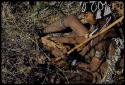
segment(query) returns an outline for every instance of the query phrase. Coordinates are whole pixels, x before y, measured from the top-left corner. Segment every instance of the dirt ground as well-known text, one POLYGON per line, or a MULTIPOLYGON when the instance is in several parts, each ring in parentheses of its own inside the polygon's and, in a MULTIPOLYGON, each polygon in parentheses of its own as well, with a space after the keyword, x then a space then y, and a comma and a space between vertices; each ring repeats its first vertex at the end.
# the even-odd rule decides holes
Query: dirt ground
MULTIPOLYGON (((65 15, 75 14, 79 12, 80 7, 79 2, 71 1, 63 2, 61 1, 57 2, 55 1, 51 2, 47 2, 43 1, 45 2, 36 2, 35 4, 31 2, 2 2, 1 5, 1 61, 1 77, 2 83, 7 84, 16 84, 39 83, 43 84, 48 83, 52 83, 50 82, 56 81, 57 85, 61 80, 61 82, 66 81, 64 82, 69 83, 71 82, 68 78, 68 76, 76 76, 75 72, 68 71, 66 72, 62 71, 62 69, 51 66, 49 68, 46 63, 46 57, 39 47, 37 39, 39 38, 34 29, 36 28, 41 29, 46 27, 59 19, 65 15), (45 74, 47 74, 47 78, 45 80, 45 74), (73 75, 68 75, 68 72, 72 74, 73 75), (45 73, 47 72, 51 72, 49 74, 45 73), (49 71, 47 69, 48 67, 49 71), (52 75, 54 74, 55 76, 52 75)), ((80 78, 79 77, 72 81, 72 83, 86 83, 81 80, 76 81, 78 82, 74 81, 80 78)), ((118 77, 122 80, 118 79, 117 84, 118 82, 120 83, 124 82, 123 77, 119 76, 118 77)), ((92 81, 90 80, 88 79, 88 81, 92 81)), ((115 9, 115 5, 114 8, 112 9, 115 9)), ((92 75, 88 76, 91 77, 91 76, 92 75)))

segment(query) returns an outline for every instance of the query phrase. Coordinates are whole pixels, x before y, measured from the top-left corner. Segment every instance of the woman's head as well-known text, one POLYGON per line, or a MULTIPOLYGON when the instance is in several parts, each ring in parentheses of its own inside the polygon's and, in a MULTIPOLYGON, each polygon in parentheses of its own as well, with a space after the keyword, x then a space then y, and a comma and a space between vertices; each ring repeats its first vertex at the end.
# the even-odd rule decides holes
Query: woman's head
POLYGON ((85 2, 85 3, 81 5, 83 14, 86 21, 91 24, 95 24, 97 20, 103 19, 104 18, 108 16, 110 16, 111 12, 112 14, 111 9, 111 5, 110 4, 112 3, 108 2, 100 2, 103 3, 102 7, 99 3, 99 2, 94 2, 94 4, 93 4, 89 2, 85 2), (93 8, 94 10, 95 11, 92 10, 93 8))
MULTIPOLYGON (((84 12, 83 10, 82 14, 86 21, 90 24, 95 24, 96 22, 95 15, 96 14, 92 12, 91 8, 91 4, 87 2, 86 1, 86 6, 84 12)), ((93 5, 93 7, 94 7, 94 6, 93 5)))
POLYGON ((89 11, 87 11, 83 13, 83 15, 86 21, 90 24, 95 24, 96 22, 96 20, 93 13, 89 11))

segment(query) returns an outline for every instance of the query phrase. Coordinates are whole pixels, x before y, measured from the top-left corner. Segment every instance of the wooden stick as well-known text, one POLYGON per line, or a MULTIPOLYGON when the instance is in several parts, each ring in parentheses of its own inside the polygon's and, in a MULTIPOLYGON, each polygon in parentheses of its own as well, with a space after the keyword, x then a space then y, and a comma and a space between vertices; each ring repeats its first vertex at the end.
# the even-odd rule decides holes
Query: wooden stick
MULTIPOLYGON (((89 38, 85 41, 82 42, 78 45, 73 48, 69 51, 67 52, 67 56, 68 55, 74 51, 75 50, 82 46, 84 46, 90 41, 100 35, 108 31, 108 30, 119 22, 121 22, 124 17, 123 15, 122 17, 118 19, 107 27, 103 29, 98 33, 89 38)), ((63 59, 60 57, 59 57, 55 59, 55 62, 58 62, 63 59)))
POLYGON ((90 41, 100 35, 106 32, 110 29, 115 25, 120 22, 121 22, 124 17, 123 15, 122 17, 121 17, 111 24, 96 34, 89 38, 85 41, 82 42, 78 45, 77 45, 73 48, 67 52, 68 55, 74 51, 75 50, 82 46, 84 46, 90 41))

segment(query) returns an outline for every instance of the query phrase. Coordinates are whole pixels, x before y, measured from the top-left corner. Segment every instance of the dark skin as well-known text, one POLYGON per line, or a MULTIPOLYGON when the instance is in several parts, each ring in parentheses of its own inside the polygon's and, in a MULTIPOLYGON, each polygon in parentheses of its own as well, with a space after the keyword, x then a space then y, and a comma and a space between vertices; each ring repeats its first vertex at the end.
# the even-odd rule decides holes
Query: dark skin
MULTIPOLYGON (((83 25, 77 18, 76 16, 72 15, 69 16, 64 19, 64 23, 65 27, 69 27, 73 30, 74 34, 74 35, 67 36, 63 37, 52 37, 51 39, 61 43, 66 43, 77 44, 84 40, 85 40, 86 35, 84 34, 88 34, 92 31, 90 30, 89 30, 85 27, 83 25)), ((88 24, 95 24, 96 22, 96 20, 92 17, 94 17, 92 13, 90 12, 85 12, 87 13, 83 13, 82 16, 84 16, 86 21, 90 23, 88 24)), ((51 30, 53 26, 52 25, 47 28, 51 27, 51 30)), ((57 30, 60 31, 61 31, 61 29, 57 30)), ((56 24, 55 22, 54 25, 56 24)), ((54 27, 56 27, 55 25, 54 27)))
MULTIPOLYGON (((78 20, 76 16, 72 15, 71 15, 69 16, 68 16, 64 18, 64 23, 65 27, 70 27, 73 31, 75 35, 73 35, 62 37, 52 37, 49 39, 56 41, 54 42, 64 43, 68 43, 76 45, 77 44, 81 43, 81 41, 86 40, 87 36, 86 38, 86 34, 89 34, 91 31, 87 29, 83 25, 80 21, 81 20, 78 20)), ((91 60, 90 64, 81 63, 77 65, 77 67, 83 69, 87 70, 91 72, 92 71, 96 71, 100 64, 101 64, 101 60, 100 60, 97 58, 93 56, 92 60, 91 60)), ((95 21, 94 16, 91 12, 87 12, 82 14, 84 16, 86 21, 90 24, 91 24, 91 25, 96 23, 96 19, 95 21)), ((48 31, 49 32, 61 31, 61 29, 62 31, 61 26, 57 25, 60 24, 58 20, 57 22, 56 22, 48 27, 46 29, 48 29, 47 31, 48 31), (51 29, 56 29, 54 30, 51 29)), ((46 30, 45 30, 44 29, 44 33, 45 31, 46 33, 46 30)))

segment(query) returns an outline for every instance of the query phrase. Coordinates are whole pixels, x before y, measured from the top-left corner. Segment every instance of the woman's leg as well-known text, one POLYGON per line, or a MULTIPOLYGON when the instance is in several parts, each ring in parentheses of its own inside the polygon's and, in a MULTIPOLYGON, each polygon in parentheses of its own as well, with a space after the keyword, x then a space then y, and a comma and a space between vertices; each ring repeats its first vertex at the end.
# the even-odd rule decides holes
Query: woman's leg
POLYGON ((65 26, 63 26, 62 21, 62 19, 59 20, 47 27, 43 29, 43 32, 46 33, 58 32, 64 30, 65 28, 65 26))
POLYGON ((63 30, 67 27, 69 27, 73 30, 74 34, 75 32, 77 36, 86 36, 84 35, 89 33, 89 32, 86 27, 84 27, 82 23, 81 24, 80 20, 78 20, 76 16, 72 15, 70 15, 66 17, 58 21, 57 21, 48 27, 43 30, 44 34, 45 33, 57 32, 63 30))
POLYGON ((78 69, 82 69, 90 72, 95 71, 96 71, 102 62, 102 60, 97 59, 99 58, 93 57, 91 62, 89 63, 91 64, 82 63, 78 64, 77 67, 78 69))
POLYGON ((89 30, 84 26, 83 25, 80 21, 81 20, 77 20, 79 19, 75 16, 73 15, 69 15, 71 16, 66 16, 68 17, 64 18, 64 26, 69 27, 73 30, 74 33, 75 31, 76 35, 81 36, 86 36, 84 35, 89 33, 89 30))
POLYGON ((56 57, 60 57, 64 58, 65 55, 63 55, 67 52, 67 48, 62 44, 53 42, 53 41, 49 39, 52 37, 48 36, 44 36, 46 37, 42 37, 40 40, 40 41, 43 45, 47 47, 48 50, 56 57))
POLYGON ((82 41, 86 39, 82 36, 79 36, 75 35, 77 36, 73 35, 67 35, 69 36, 57 37, 51 37, 50 39, 56 42, 61 43, 74 44, 78 44, 82 42, 82 41))

